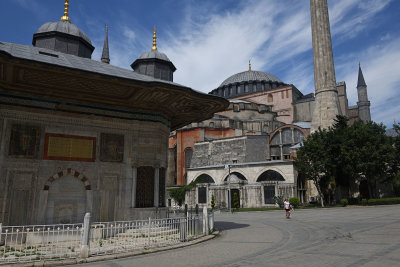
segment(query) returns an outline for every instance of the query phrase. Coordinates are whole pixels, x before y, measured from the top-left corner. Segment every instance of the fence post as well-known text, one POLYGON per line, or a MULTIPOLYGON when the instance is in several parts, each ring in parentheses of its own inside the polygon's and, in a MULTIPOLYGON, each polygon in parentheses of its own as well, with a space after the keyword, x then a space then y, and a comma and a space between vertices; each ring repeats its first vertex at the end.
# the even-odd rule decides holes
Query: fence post
POLYGON ((148 247, 150 247, 150 242, 151 242, 150 238, 151 230, 151 217, 149 217, 148 224, 148 247))
POLYGON ((89 254, 90 235, 90 220, 91 216, 90 213, 86 213, 84 217, 83 230, 82 228, 83 232, 81 243, 81 258, 86 259, 84 258, 88 258, 89 254))
POLYGON ((203 209, 203 233, 204 235, 208 235, 208 211, 206 206, 204 206, 203 209))

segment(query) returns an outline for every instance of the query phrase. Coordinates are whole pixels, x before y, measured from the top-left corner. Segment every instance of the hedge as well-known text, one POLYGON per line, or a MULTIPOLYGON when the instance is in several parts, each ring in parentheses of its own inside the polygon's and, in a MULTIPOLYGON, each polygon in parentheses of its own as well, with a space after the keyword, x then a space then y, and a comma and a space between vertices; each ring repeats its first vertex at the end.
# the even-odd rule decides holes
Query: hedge
POLYGON ((396 204, 400 204, 400 197, 396 197, 398 198, 392 198, 374 199, 369 199, 367 202, 368 205, 385 205, 396 204))

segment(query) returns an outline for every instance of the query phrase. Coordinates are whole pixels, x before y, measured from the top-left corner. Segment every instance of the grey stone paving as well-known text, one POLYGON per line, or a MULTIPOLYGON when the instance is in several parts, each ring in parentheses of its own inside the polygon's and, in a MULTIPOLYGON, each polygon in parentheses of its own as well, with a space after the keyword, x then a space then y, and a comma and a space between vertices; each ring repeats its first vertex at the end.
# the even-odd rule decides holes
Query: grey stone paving
POLYGON ((82 265, 87 266, 127 267, 136 266, 297 266, 400 266, 400 206, 392 206, 368 207, 357 207, 322 209, 297 210, 291 220, 285 219, 284 213, 280 211, 256 212, 216 215, 216 226, 221 230, 221 236, 207 242, 185 248, 105 262, 100 262, 82 265))

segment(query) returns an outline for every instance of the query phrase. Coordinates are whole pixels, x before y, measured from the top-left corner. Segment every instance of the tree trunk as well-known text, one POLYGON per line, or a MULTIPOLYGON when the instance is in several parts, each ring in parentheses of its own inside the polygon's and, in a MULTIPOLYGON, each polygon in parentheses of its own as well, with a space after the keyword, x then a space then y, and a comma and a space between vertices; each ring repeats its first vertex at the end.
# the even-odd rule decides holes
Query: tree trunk
POLYGON ((324 207, 324 197, 322 193, 321 192, 320 186, 318 182, 315 180, 313 180, 318 192, 321 202, 321 206, 324 207))

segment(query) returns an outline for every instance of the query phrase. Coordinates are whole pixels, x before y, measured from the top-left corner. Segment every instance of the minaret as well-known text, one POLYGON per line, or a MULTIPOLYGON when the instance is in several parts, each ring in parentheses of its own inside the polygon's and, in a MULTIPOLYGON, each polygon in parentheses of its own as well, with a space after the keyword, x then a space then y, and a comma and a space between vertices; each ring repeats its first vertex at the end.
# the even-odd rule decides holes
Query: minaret
POLYGON ((358 99, 358 104, 357 102, 358 109, 359 119, 366 122, 371 121, 370 108, 370 102, 368 99, 367 88, 361 68, 360 63, 359 65, 358 81, 357 85, 358 99))
POLYGON ((108 35, 108 25, 106 25, 106 33, 104 43, 102 54, 101 61, 104 63, 109 64, 110 62, 109 52, 108 35))
POLYGON ((327 0, 310 0, 311 12, 312 39, 314 67, 315 91, 315 105, 312 117, 311 133, 315 131, 319 128, 323 129, 332 126, 337 115, 341 114, 339 105, 334 66, 330 27, 327 0))

